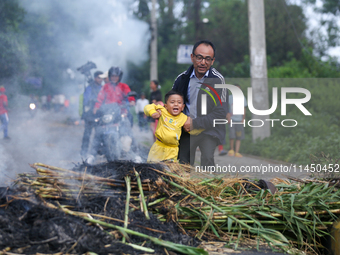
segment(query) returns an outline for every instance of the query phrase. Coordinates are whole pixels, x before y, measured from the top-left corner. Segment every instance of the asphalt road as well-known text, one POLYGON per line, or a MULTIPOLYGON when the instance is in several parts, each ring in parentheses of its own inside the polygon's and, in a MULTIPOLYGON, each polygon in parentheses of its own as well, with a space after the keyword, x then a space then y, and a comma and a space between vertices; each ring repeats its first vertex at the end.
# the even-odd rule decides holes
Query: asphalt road
MULTIPOLYGON (((44 111, 38 109, 37 114, 33 117, 30 116, 28 111, 18 112, 9 112, 10 121, 9 126, 9 132, 10 140, 3 140, 1 132, 0 137, 0 186, 9 186, 16 177, 18 173, 31 172, 36 171, 28 165, 38 162, 53 166, 70 169, 83 161, 80 155, 81 142, 84 129, 84 123, 78 117, 76 113, 65 111, 64 112, 44 111), (75 125, 76 121, 78 121, 79 125, 75 125)), ((148 148, 152 143, 152 135, 151 131, 147 133, 141 132, 134 126, 134 132, 135 138, 142 148, 139 152, 142 158, 146 160, 148 148)), ((105 157, 97 157, 96 163, 105 161, 105 157)))
POLYGON ((29 172, 33 171, 29 164, 39 162, 50 165, 68 168, 81 161, 79 153, 83 128, 80 124, 79 126, 67 124, 67 120, 72 115, 65 112, 46 112, 38 111, 36 115, 32 118, 25 110, 24 112, 10 112, 9 117, 10 121, 9 126, 9 132, 10 140, 6 140, 0 139, 0 185, 9 185, 15 178, 18 173, 29 172))

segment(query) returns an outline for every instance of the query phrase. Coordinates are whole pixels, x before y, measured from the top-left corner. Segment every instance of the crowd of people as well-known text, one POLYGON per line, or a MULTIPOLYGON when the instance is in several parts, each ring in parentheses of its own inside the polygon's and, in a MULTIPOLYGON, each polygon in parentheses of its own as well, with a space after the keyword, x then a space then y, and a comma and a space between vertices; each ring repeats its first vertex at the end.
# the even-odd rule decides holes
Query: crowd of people
MULTIPOLYGON (((143 92, 137 100, 136 95, 131 95, 131 89, 127 84, 122 82, 123 72, 121 68, 113 66, 105 72, 95 71, 93 78, 86 88, 82 96, 81 117, 84 122, 84 130, 80 153, 84 159, 90 154, 96 154, 98 148, 95 118, 99 110, 106 106, 127 104, 129 105, 128 116, 132 126, 133 120, 131 110, 133 109, 138 119, 138 127, 140 132, 153 132, 154 142, 149 152, 147 161, 162 161, 169 160, 194 165, 196 152, 199 149, 201 153, 200 166, 215 166, 214 153, 217 147, 221 156, 225 155, 239 157, 243 157, 239 152, 242 138, 244 140, 244 125, 229 126, 229 151, 224 150, 226 135, 226 125, 214 125, 214 119, 226 119, 230 122, 243 123, 245 119, 245 111, 243 115, 232 115, 233 98, 225 88, 215 88, 214 84, 225 84, 224 77, 213 66, 215 59, 215 47, 213 43, 207 40, 197 41, 193 48, 191 56, 192 65, 185 71, 178 75, 174 82, 172 89, 166 93, 164 103, 157 79, 150 81, 150 95, 148 100, 143 92), (94 131, 94 141, 90 149, 90 137, 94 131)), ((9 139, 8 132, 8 120, 7 107, 8 103, 4 87, 0 87, 0 113, 1 129, 4 133, 4 139, 9 139)), ((58 95, 53 98, 49 96, 41 97, 42 107, 47 110, 51 109, 53 105, 56 112, 68 106, 66 96, 58 95)), ((245 109, 247 105, 245 100, 245 109)))

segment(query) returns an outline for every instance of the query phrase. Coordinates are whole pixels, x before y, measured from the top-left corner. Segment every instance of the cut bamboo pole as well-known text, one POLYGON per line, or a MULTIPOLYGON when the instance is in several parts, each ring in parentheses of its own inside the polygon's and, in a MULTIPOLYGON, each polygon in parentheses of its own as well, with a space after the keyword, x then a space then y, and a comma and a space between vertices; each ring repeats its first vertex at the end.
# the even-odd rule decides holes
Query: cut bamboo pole
MULTIPOLYGON (((130 182, 130 178, 131 177, 127 176, 125 178, 127 190, 126 199, 125 209, 124 224, 124 229, 127 229, 128 223, 129 208, 130 198, 130 189, 131 191, 130 182)), ((125 243, 125 236, 123 236, 122 242, 125 243)))
POLYGON ((141 184, 141 180, 139 175, 137 171, 134 170, 137 180, 138 188, 139 186, 139 191, 141 196, 141 200, 145 216, 149 221, 150 218, 147 207, 144 196, 143 190, 141 184))

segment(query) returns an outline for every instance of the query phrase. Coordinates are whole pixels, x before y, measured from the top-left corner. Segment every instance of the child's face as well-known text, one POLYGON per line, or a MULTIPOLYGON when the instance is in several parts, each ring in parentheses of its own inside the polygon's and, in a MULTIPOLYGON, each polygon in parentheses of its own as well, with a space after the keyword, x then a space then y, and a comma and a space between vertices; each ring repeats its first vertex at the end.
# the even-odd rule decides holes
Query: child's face
POLYGON ((182 96, 178 95, 170 95, 165 105, 164 106, 170 114, 174 116, 178 115, 183 111, 185 104, 184 104, 182 96))

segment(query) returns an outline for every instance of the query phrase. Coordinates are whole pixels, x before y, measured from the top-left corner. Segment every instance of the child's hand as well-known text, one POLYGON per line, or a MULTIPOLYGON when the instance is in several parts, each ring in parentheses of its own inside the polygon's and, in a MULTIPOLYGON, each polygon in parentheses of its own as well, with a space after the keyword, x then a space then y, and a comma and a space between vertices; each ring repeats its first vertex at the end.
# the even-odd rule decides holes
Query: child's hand
POLYGON ((156 119, 160 118, 161 114, 161 110, 158 109, 157 112, 154 113, 150 116, 154 119, 156 119))
POLYGON ((183 127, 186 132, 190 132, 190 131, 192 128, 192 119, 189 117, 188 117, 186 122, 184 123, 183 127))

